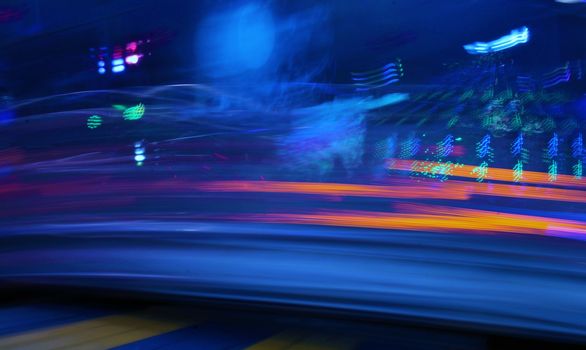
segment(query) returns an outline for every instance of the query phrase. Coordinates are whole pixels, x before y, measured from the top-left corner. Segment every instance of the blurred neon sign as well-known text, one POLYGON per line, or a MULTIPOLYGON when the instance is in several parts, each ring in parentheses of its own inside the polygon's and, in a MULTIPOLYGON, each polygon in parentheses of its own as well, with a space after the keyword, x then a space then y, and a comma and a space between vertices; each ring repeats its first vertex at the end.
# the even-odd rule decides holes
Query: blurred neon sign
POLYGON ((480 165, 474 168, 471 173, 475 175, 476 175, 476 181, 479 182, 483 182, 486 178, 488 174, 488 169, 489 169, 487 161, 483 161, 480 165))
POLYGON ((511 33, 500 38, 489 42, 476 42, 468 45, 464 45, 464 49, 470 54, 474 55, 481 54, 486 54, 500 51, 508 49, 521 44, 527 43, 529 40, 529 29, 525 26, 520 28, 512 30, 511 33))
POLYGON ((582 179, 583 173, 583 167, 582 160, 578 160, 576 164, 573 167, 573 173, 575 178, 578 179, 582 179))
POLYGON ((518 160, 516 164, 513 168, 513 178, 514 182, 521 182, 523 178, 523 164, 521 160, 518 160))
POLYGON ((380 68, 369 71, 361 72, 351 72, 353 83, 356 87, 356 91, 367 91, 369 90, 383 87, 393 83, 399 82, 399 78, 404 75, 403 65, 399 59, 396 63, 390 63, 380 68))
POLYGON ((550 182, 554 182, 557 180, 558 174, 558 170, 557 163, 554 159, 549 166, 548 169, 548 178, 550 182))
POLYGON ((123 113, 123 116, 125 120, 136 120, 141 119, 145 112, 145 107, 141 102, 137 105, 132 107, 127 108, 123 113))
POLYGON ((102 119, 100 116, 96 115, 91 115, 93 116, 88 117, 87 123, 87 127, 90 129, 95 129, 102 125, 102 119))
POLYGON ((144 143, 143 141, 139 141, 134 143, 134 159, 136 163, 137 166, 142 166, 144 161, 146 160, 145 150, 144 143))

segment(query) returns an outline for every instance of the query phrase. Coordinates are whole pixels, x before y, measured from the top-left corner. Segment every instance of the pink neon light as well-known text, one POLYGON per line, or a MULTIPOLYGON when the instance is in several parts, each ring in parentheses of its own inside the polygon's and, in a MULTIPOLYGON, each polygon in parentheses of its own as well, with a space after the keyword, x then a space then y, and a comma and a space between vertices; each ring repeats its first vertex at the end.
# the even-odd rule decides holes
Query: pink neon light
POLYGON ((137 43, 133 41, 133 42, 128 43, 126 46, 126 50, 130 52, 135 52, 137 48, 137 43))

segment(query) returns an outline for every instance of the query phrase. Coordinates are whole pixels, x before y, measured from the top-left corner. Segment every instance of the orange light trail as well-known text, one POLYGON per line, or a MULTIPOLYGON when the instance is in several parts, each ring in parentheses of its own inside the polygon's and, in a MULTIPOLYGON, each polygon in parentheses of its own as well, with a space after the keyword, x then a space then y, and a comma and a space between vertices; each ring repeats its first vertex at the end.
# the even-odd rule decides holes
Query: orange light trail
POLYGON ((543 188, 531 186, 524 186, 504 184, 490 184, 473 182, 453 181, 453 185, 459 184, 467 189, 469 194, 516 198, 559 201, 581 203, 586 203, 586 193, 581 190, 564 189, 554 188, 543 188))
POLYGON ((248 192, 271 193, 288 193, 318 195, 406 199, 434 199, 467 200, 473 195, 481 195, 542 200, 552 200, 568 202, 586 203, 586 192, 579 190, 552 188, 541 188, 530 186, 524 186, 504 184, 493 184, 459 181, 451 181, 442 183, 434 182, 434 188, 428 184, 434 180, 424 181, 423 182, 397 186, 367 185, 332 183, 295 182, 265 181, 221 181, 200 183, 195 186, 198 190, 214 192, 248 192))
POLYGON ((234 218, 261 222, 312 225, 334 226, 415 231, 440 232, 482 233, 493 232, 556 236, 558 231, 564 234, 571 233, 580 237, 586 237, 586 225, 577 221, 559 219, 470 209, 434 206, 410 205, 401 208, 419 211, 419 213, 375 212, 367 211, 328 211, 305 214, 271 214, 240 216, 234 218))
MULTIPOLYGON (((531 171, 523 171, 523 183, 544 184, 555 186, 563 186, 586 187, 586 183, 578 179, 571 175, 559 174, 555 182, 550 182, 548 173, 531 171)), ((496 180, 506 182, 514 182, 513 169, 497 168, 489 167, 486 179, 484 180, 496 180)), ((389 165, 387 169, 413 172, 412 163, 417 160, 414 160, 391 159, 386 160, 389 165)), ((476 178, 476 175, 471 172, 477 167, 473 165, 464 165, 460 167, 454 167, 450 176, 466 178, 476 178)))

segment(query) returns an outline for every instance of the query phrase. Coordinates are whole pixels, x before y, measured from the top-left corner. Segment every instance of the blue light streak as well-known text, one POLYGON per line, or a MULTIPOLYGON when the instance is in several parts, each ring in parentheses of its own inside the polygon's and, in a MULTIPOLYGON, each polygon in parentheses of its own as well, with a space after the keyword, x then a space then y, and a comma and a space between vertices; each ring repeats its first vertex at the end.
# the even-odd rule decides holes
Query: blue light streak
POLYGON ((384 75, 396 72, 397 70, 394 63, 391 63, 386 65, 382 68, 381 69, 377 69, 365 72, 351 72, 352 78, 352 79, 356 81, 359 80, 367 80, 381 76, 381 74, 384 75))
POLYGON ((520 132, 519 134, 513 143, 512 147, 511 152, 513 156, 517 156, 520 155, 522 150, 524 141, 522 132, 521 134, 520 132))
POLYGON ((452 153, 454 148, 453 144, 454 140, 454 138, 451 134, 446 136, 443 140, 438 143, 438 157, 443 158, 450 156, 452 153))
POLYGON ((529 29, 526 27, 522 27, 517 29, 512 30, 510 34, 490 42, 476 42, 468 45, 464 45, 464 49, 470 54, 474 55, 481 54, 486 54, 500 51, 511 48, 520 44, 528 43, 529 39, 529 29))
POLYGON ((572 157, 577 158, 581 158, 583 154, 583 140, 581 132, 573 142, 572 145, 572 157))
POLYGON ((548 155, 550 159, 557 157, 558 153, 559 138, 558 137, 557 133, 554 133, 552 137, 548 143, 548 155))
POLYGON ((380 68, 363 72, 351 72, 352 79, 356 87, 356 91, 367 91, 373 89, 375 89, 389 85, 400 81, 397 79, 403 75, 403 71, 402 64, 389 63, 380 68))
POLYGON ((570 67, 568 61, 564 66, 560 67, 545 75, 543 86, 545 88, 549 88, 557 85, 561 83, 570 81, 572 75, 570 67))
POLYGON ((481 159, 486 157, 489 155, 491 148, 490 146, 491 140, 489 133, 482 138, 482 140, 477 143, 476 151, 477 155, 477 157, 481 159))

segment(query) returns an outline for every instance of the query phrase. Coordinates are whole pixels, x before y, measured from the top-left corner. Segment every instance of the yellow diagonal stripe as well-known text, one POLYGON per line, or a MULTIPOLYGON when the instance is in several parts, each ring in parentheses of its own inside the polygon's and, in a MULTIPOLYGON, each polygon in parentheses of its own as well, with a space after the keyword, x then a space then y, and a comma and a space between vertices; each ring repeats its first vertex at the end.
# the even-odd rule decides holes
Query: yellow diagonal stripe
POLYGON ((318 335, 305 338, 299 342, 298 342, 287 348, 287 350, 348 350, 352 349, 356 346, 357 342, 356 340, 347 337, 318 335))
POLYGON ((172 320, 157 320, 144 315, 113 315, 79 322, 67 325, 0 338, 0 349, 107 349, 126 344, 168 332, 201 322, 201 318, 196 321, 172 320))
POLYGON ((339 337, 324 335, 309 335, 301 332, 287 331, 264 340, 247 348, 246 350, 346 350, 354 348, 357 344, 357 340, 344 337, 339 337))
POLYGON ((287 349, 295 343, 301 341, 304 335, 300 333, 288 331, 289 332, 283 332, 266 339, 245 349, 248 350, 278 350, 287 349))

